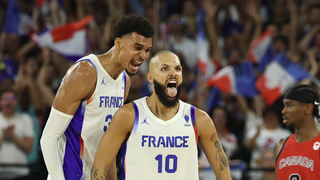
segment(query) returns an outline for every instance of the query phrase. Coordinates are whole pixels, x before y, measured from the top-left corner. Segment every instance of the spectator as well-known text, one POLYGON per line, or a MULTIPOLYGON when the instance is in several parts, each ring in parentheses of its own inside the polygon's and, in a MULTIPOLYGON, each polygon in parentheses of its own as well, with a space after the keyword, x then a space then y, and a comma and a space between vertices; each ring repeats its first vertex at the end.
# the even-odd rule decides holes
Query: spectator
POLYGON ((197 46, 195 41, 187 37, 183 34, 183 30, 184 24, 185 23, 180 14, 176 13, 175 13, 171 15, 170 16, 168 22, 169 29, 168 46, 173 52, 182 54, 182 56, 185 61, 186 66, 190 69, 194 69, 196 67, 197 57, 197 46))
POLYGON ((20 114, 15 112, 15 110, 17 103, 16 95, 15 91, 11 89, 2 90, 0 96, 0 106, 1 110, 0 117, 0 130, 0 160, 1 164, 15 165, 24 165, 20 167, 6 167, 0 168, 0 179, 5 180, 29 180, 29 176, 30 172, 28 166, 27 159, 26 155, 31 152, 33 145, 33 137, 34 133, 32 121, 30 116, 26 114, 20 114))
MULTIPOLYGON (((271 107, 267 107, 264 111, 262 115, 263 119, 263 124, 259 124, 251 129, 249 131, 246 137, 245 144, 246 148, 252 150, 252 155, 250 163, 250 167, 253 168, 261 168, 257 162, 260 156, 261 157, 263 152, 267 150, 273 150, 274 146, 277 141, 290 135, 291 133, 290 131, 283 129, 279 126, 279 123, 280 119, 277 112, 271 107)), ((262 173, 258 172, 252 172, 250 176, 254 179, 258 179, 262 177, 262 173)))

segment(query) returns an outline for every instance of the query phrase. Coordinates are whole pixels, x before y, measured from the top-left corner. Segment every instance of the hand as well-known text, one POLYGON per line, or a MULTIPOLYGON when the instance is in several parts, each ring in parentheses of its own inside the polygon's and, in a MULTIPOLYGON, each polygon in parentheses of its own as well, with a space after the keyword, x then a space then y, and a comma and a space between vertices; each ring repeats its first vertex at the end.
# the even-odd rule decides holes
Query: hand
POLYGON ((57 10, 58 8, 58 4, 57 0, 51 0, 50 3, 50 8, 52 12, 57 10))
POLYGON ((262 21, 262 19, 259 13, 258 9, 258 5, 256 1, 250 1, 247 5, 246 11, 247 15, 253 19, 255 21, 262 21))
POLYGON ((20 88, 23 88, 27 86, 26 80, 26 76, 25 78, 26 74, 25 66, 26 65, 22 64, 19 66, 18 73, 18 84, 20 88))
POLYGON ((206 17, 209 18, 213 18, 216 14, 217 13, 219 8, 219 4, 215 2, 205 1, 203 4, 203 5, 205 9, 206 17))
POLYGON ((258 136, 260 134, 261 130, 261 124, 259 124, 256 126, 257 130, 256 136, 258 136))
POLYGON ((297 5, 295 1, 291 0, 289 0, 287 6, 288 11, 289 9, 290 14, 293 14, 297 12, 297 5))
POLYGON ((14 133, 15 125, 9 125, 8 127, 3 129, 2 132, 3 130, 3 139, 10 141, 12 141, 14 136, 14 133))
POLYGON ((25 66, 26 77, 28 78, 32 78, 33 74, 34 74, 35 68, 33 64, 33 62, 29 61, 28 61, 25 66))

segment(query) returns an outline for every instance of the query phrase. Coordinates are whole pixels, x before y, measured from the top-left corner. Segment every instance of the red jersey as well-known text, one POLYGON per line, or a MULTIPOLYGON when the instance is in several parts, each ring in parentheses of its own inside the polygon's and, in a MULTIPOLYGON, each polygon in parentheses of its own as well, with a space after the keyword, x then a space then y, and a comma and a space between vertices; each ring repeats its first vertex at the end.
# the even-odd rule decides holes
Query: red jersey
POLYGON ((298 143, 295 139, 295 134, 292 134, 284 143, 282 147, 276 160, 277 180, 320 180, 320 135, 313 139, 302 143, 298 143))

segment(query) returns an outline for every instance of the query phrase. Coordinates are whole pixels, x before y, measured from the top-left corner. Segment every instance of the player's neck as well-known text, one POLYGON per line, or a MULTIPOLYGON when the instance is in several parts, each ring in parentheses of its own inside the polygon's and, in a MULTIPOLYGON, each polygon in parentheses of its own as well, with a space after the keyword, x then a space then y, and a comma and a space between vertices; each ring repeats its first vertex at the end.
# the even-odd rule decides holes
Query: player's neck
POLYGON ((167 107, 162 104, 156 96, 157 95, 153 94, 151 96, 146 99, 147 104, 149 108, 154 115, 160 119, 165 120, 169 120, 173 118, 175 116, 179 109, 179 102, 175 107, 169 108, 167 107))
POLYGON ((123 72, 124 69, 121 64, 118 58, 115 47, 112 47, 109 51, 104 54, 100 55, 97 55, 98 58, 100 62, 103 67, 113 79, 117 79, 119 75, 123 72))
POLYGON ((320 132, 315 123, 307 123, 301 128, 297 128, 295 133, 295 140, 300 143, 302 143, 310 140, 313 139, 319 135, 320 135, 320 132))

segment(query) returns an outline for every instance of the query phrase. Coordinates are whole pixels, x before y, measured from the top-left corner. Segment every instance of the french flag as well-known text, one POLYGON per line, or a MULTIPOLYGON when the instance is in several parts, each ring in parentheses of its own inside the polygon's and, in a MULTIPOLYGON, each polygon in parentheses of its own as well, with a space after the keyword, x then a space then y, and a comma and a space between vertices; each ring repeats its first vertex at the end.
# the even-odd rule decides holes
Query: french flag
POLYGON ((252 97, 256 95, 257 91, 255 87, 255 79, 253 69, 253 64, 250 62, 244 62, 242 63, 225 67, 220 70, 215 74, 206 82, 208 86, 215 86, 220 90, 227 93, 237 95, 235 94, 240 94, 246 97, 252 97))
POLYGON ((272 39, 273 31, 271 30, 267 30, 258 38, 252 42, 249 48, 249 60, 254 63, 259 64, 258 69, 261 73, 262 72, 264 71, 266 66, 272 61, 275 55, 272 43, 272 39))
POLYGON ((73 61, 74 62, 80 58, 85 55, 86 51, 86 29, 85 31, 86 24, 90 22, 93 18, 93 16, 88 16, 76 23, 68 23, 66 24, 51 30, 47 30, 39 34, 32 34, 32 40, 37 43, 41 47, 48 47, 63 56, 73 61))
POLYGON ((7 9, 5 20, 4 28, 4 32, 16 34, 22 36, 27 36, 31 34, 33 32, 37 31, 37 26, 36 24, 30 16, 22 11, 21 10, 16 0, 9 0, 8 4, 7 9))
POLYGON ((294 85, 298 82, 304 79, 309 77, 309 73, 305 70, 299 65, 291 61, 284 53, 279 53, 276 57, 267 67, 264 73, 258 78, 256 82, 256 86, 260 93, 263 97, 268 105, 272 105, 274 102, 284 94, 286 90, 294 85))

